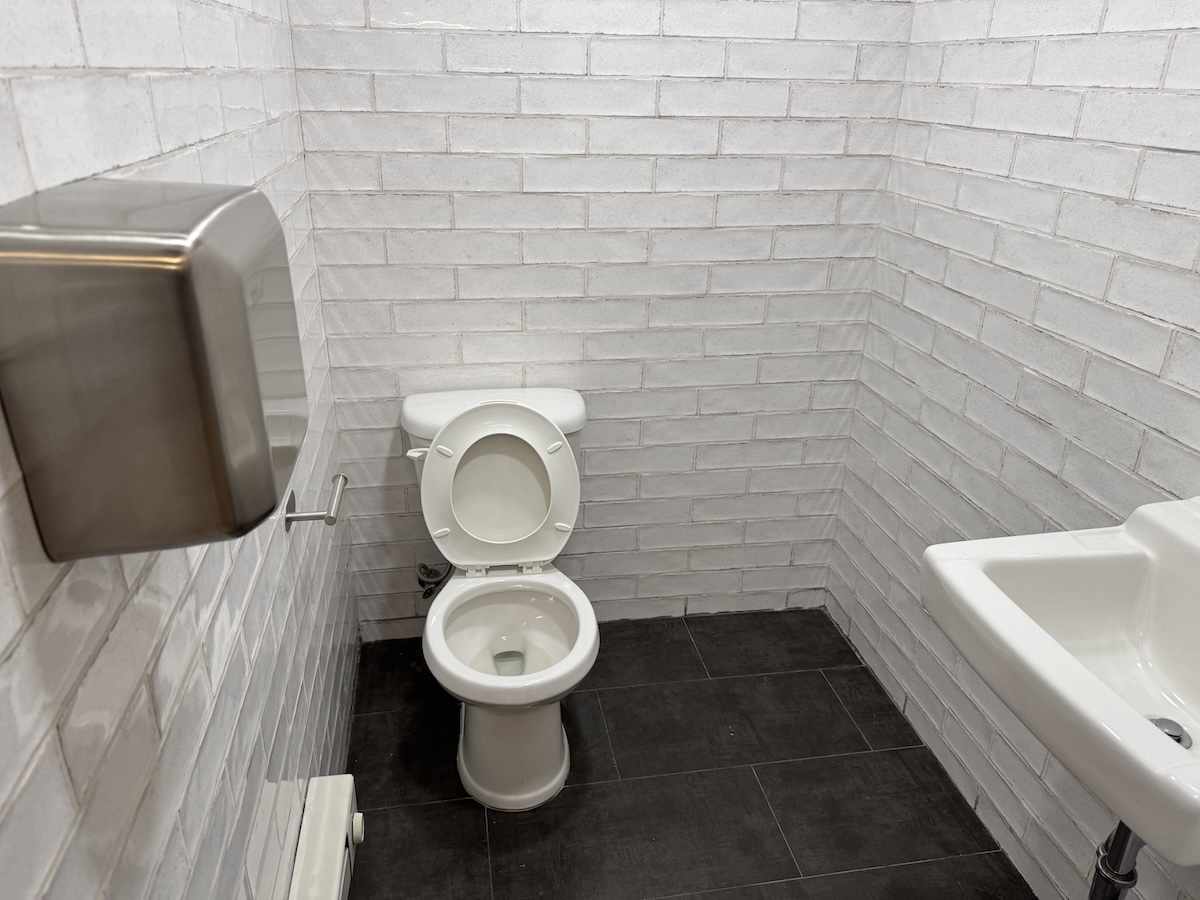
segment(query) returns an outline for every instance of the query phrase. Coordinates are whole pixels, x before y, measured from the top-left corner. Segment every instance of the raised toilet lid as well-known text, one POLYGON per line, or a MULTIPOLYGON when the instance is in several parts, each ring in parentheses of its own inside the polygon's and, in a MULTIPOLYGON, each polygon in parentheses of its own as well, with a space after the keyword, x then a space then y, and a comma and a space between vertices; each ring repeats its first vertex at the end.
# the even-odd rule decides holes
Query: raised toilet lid
POLYGON ((545 416, 527 406, 512 402, 490 402, 473 407, 451 419, 433 438, 424 462, 421 480, 421 500, 425 521, 440 551, 452 563, 462 569, 550 562, 559 554, 571 534, 578 513, 580 490, 578 467, 561 430, 545 416))

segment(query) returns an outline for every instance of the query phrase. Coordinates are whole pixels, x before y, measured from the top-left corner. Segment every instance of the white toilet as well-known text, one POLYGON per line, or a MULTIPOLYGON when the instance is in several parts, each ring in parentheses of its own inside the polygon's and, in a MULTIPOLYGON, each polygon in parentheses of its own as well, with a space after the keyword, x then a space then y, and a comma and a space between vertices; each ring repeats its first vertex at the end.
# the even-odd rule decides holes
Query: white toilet
POLYGON ((573 582, 551 565, 572 533, 578 511, 580 491, 578 468, 566 435, 578 431, 586 420, 583 399, 576 391, 557 389, 513 389, 439 392, 413 395, 403 401, 401 419, 419 475, 423 514, 435 543, 456 570, 434 601, 426 619, 422 644, 427 665, 442 686, 463 702, 457 765, 465 789, 485 806, 502 810, 528 810, 554 797, 563 786, 569 767, 569 750, 561 722, 560 701, 592 668, 600 644, 596 619, 586 594, 573 582))

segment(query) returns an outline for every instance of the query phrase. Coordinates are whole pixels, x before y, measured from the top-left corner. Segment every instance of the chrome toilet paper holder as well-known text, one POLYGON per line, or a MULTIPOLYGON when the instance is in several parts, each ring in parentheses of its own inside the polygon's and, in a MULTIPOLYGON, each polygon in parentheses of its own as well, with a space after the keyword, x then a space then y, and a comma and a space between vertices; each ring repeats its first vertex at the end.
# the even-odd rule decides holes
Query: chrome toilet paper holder
POLYGON ((293 524, 298 522, 321 521, 326 525, 332 526, 337 524, 345 489, 349 483, 348 477, 340 473, 332 479, 333 489, 327 509, 322 511, 297 512, 295 492, 290 490, 285 509, 284 520, 285 532, 289 532, 293 524))

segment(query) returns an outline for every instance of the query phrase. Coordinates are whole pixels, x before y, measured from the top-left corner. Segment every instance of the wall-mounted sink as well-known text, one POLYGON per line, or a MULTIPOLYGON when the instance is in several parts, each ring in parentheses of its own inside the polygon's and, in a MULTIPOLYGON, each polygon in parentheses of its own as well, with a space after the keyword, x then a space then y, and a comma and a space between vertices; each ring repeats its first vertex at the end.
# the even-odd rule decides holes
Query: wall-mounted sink
POLYGON ((1119 527, 938 545, 926 550, 926 607, 967 660, 1062 763, 1146 841, 1175 864, 1200 865, 1200 499, 1143 506, 1119 527), (1186 750, 1150 723, 1153 716, 1173 719, 1196 739, 1196 746, 1186 750))

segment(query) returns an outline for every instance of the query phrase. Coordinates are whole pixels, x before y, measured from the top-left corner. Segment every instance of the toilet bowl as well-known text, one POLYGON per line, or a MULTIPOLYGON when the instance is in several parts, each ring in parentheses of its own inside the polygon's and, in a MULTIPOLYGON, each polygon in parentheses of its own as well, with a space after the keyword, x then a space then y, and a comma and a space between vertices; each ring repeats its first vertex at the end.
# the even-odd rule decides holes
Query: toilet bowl
POLYGON ((502 810, 526 810, 553 798, 564 785, 570 763, 568 742, 561 723, 560 700, 584 678, 594 663, 599 643, 597 623, 586 593, 550 564, 572 534, 579 504, 579 474, 566 434, 583 426, 583 399, 574 391, 528 389, 490 392, 447 392, 406 397, 400 418, 414 448, 408 452, 418 467, 423 515, 436 545, 456 569, 429 609, 423 633, 423 651, 430 670, 444 688, 463 702, 457 763, 464 788, 485 806, 502 810))
POLYGON ((569 747, 562 727, 559 701, 580 682, 593 665, 599 647, 598 629, 588 598, 569 578, 551 567, 536 575, 500 574, 477 577, 455 574, 438 595, 429 611, 423 635, 423 651, 429 668, 442 686, 464 703, 457 762, 459 774, 468 793, 490 808, 509 810, 531 809, 558 794, 569 770, 569 747))

